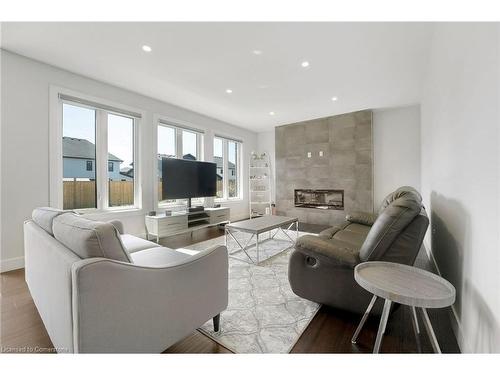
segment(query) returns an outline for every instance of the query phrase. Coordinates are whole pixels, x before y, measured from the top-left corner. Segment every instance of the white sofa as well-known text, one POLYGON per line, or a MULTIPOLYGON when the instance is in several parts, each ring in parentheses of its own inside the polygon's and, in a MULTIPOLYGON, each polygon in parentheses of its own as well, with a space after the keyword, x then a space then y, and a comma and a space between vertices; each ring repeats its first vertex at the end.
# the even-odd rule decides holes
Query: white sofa
POLYGON ((216 246, 192 255, 163 247, 151 242, 123 233, 120 222, 105 223, 89 220, 79 215, 49 208, 38 208, 33 211, 32 219, 24 223, 26 282, 49 335, 58 352, 83 353, 109 352, 114 353, 135 352, 160 353, 212 318, 217 331, 220 312, 227 308, 228 294, 228 262, 227 249, 223 246, 216 246))

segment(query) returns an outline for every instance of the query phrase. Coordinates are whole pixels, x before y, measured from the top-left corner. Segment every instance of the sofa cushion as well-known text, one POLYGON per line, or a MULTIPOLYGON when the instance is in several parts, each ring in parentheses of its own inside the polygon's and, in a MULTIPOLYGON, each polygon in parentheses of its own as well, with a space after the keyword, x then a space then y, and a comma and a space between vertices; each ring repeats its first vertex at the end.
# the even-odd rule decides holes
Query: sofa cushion
POLYGON ((110 223, 101 222, 88 219, 73 213, 65 213, 56 217, 53 221, 53 227, 54 237, 81 258, 103 257, 120 261, 127 262, 131 261, 122 244, 118 230, 110 223))
POLYGON ((191 257, 192 256, 182 252, 180 252, 164 247, 156 247, 148 249, 139 251, 130 254, 130 255, 135 265, 151 267, 162 267, 166 265, 174 263, 191 257))
POLYGON ((350 223, 349 222, 345 222, 340 224, 339 224, 326 229, 320 232, 318 236, 321 238, 327 239, 331 239, 336 233, 342 230, 347 227, 350 223))
POLYGON ((54 218, 68 211, 64 211, 62 210, 49 207, 42 207, 36 208, 32 211, 32 219, 34 222, 48 233, 53 236, 53 231, 52 227, 54 218))
POLYGON ((348 223, 350 224, 346 226, 344 230, 347 231, 353 232, 364 235, 365 238, 369 232, 371 228, 371 226, 361 225, 363 224, 352 223, 348 223))
POLYGON ((152 248, 161 246, 156 243, 128 234, 121 234, 121 240, 123 245, 126 251, 130 254, 138 251, 152 248))
POLYGON ((347 243, 358 250, 360 249, 362 245, 366 238, 366 234, 358 233, 353 231, 343 230, 338 232, 331 238, 346 243, 347 243))

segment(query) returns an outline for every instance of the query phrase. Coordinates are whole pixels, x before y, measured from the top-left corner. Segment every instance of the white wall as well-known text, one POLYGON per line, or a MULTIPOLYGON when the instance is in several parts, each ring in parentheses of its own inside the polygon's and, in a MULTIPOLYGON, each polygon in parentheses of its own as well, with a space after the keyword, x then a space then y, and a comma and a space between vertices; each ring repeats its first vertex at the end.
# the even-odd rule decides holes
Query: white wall
POLYGON ((457 300, 453 308, 459 323, 455 327, 459 344, 463 352, 500 352, 500 280, 499 161, 499 33, 498 24, 451 23, 436 25, 430 54, 428 71, 424 86, 421 110, 422 124, 422 189, 424 200, 431 217, 431 228, 425 242, 435 258, 441 274, 453 283, 457 290, 457 300))
MULTIPOLYGON (((23 267, 23 238, 22 227, 23 221, 29 218, 34 207, 49 205, 49 86, 54 85, 142 110, 145 114, 140 126, 140 147, 141 151, 140 166, 143 172, 142 191, 143 210, 139 212, 108 215, 107 218, 115 217, 124 221, 125 229, 128 233, 142 234, 144 230, 144 213, 153 209, 153 192, 154 173, 152 153, 155 148, 153 144, 153 133, 156 129, 153 119, 154 114, 158 114, 190 123, 199 128, 206 129, 206 137, 213 136, 214 132, 229 135, 243 140, 243 187, 244 197, 242 201, 224 204, 231 207, 232 220, 248 217, 248 194, 247 165, 250 151, 255 149, 256 134, 220 121, 144 96, 78 75, 2 50, 1 83, 2 96, 1 111, 2 130, 1 145, 1 223, 1 270, 23 267)), ((212 148, 208 145, 205 150, 210 157, 212 148)))
POLYGON ((420 105, 414 106, 373 110, 373 139, 374 189, 374 206, 376 211, 385 196, 400 186, 408 185, 420 190, 420 105))
MULTIPOLYGON (((374 110, 373 119, 374 199, 374 207, 376 211, 383 198, 398 187, 405 185, 414 186, 418 191, 420 187, 420 106, 416 105, 405 107, 391 108, 374 110)), ((275 177, 274 169, 275 161, 275 131, 258 133, 257 142, 259 152, 265 151, 270 153, 273 167, 273 177, 275 177)))

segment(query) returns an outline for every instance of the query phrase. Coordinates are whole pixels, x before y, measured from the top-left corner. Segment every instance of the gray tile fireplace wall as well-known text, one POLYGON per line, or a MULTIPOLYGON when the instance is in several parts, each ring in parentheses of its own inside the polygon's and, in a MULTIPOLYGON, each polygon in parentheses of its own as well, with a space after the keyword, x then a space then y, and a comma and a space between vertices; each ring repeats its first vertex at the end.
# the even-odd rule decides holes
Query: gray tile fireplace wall
POLYGON ((296 216, 303 222, 319 224, 335 224, 344 220, 346 213, 353 211, 373 211, 373 153, 372 130, 372 110, 366 110, 276 127, 275 132, 276 154, 276 196, 277 214, 296 216), (335 189, 344 190, 344 210, 324 210, 316 208, 294 207, 294 189, 335 189))

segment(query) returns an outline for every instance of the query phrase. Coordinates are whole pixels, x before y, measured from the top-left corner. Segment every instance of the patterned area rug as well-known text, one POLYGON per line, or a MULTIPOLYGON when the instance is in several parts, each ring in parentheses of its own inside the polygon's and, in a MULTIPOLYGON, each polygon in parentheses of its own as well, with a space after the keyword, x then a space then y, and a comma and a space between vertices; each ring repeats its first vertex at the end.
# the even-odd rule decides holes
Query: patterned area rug
MULTIPOLYGON (((211 319, 198 330, 235 353, 286 353, 290 351, 319 309, 320 305, 297 296, 292 292, 288 279, 288 263, 292 248, 292 244, 282 233, 278 233, 273 240, 263 241, 260 245, 261 259, 268 258, 257 266, 239 259, 229 258, 229 297, 228 308, 221 315, 221 328, 218 333, 214 333, 211 319), (288 248, 285 252, 279 252, 284 248, 288 248)), ((186 248, 192 250, 201 250, 216 244, 224 244, 224 236, 192 245, 186 248)), ((238 233, 234 236, 240 241, 247 242, 249 235, 242 233, 238 233)), ((238 247, 234 241, 228 241, 229 253, 238 247)), ((245 254, 240 252, 237 257, 248 260, 245 254)), ((248 253, 253 257, 255 249, 248 253)), ((300 231, 299 235, 306 234, 300 231)))

